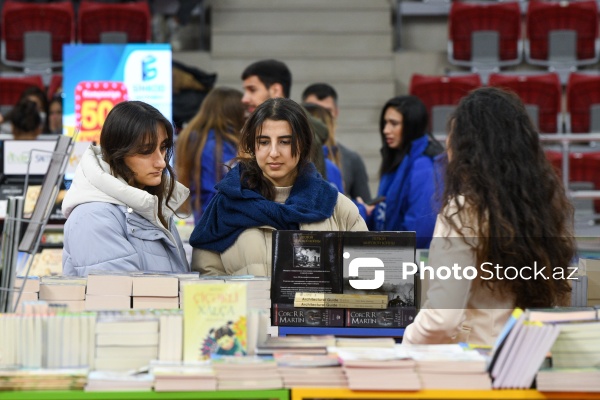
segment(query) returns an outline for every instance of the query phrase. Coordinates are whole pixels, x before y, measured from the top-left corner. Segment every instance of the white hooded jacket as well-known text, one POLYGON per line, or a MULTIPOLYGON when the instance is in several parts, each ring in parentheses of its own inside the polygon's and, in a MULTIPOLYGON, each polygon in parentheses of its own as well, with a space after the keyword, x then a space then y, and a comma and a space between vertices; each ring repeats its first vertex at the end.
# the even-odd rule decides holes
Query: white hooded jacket
POLYGON ((62 210, 66 217, 63 257, 63 274, 85 276, 92 271, 115 272, 147 271, 158 272, 187 272, 189 268, 180 238, 173 221, 173 210, 177 210, 189 195, 189 190, 177 181, 169 207, 163 206, 162 213, 169 226, 163 226, 158 217, 158 198, 142 190, 129 185, 122 179, 111 175, 109 166, 102 158, 99 146, 90 146, 84 154, 76 171, 74 180, 63 201, 62 210))

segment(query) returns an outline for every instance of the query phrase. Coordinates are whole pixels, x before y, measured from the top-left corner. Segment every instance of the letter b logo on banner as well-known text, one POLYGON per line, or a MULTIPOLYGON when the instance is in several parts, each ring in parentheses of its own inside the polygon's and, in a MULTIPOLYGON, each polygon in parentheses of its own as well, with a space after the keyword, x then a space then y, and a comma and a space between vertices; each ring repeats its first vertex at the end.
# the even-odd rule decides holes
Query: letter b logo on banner
MULTIPOLYGON (((366 290, 379 289, 384 283, 384 264, 382 260, 378 258, 356 258, 349 262, 349 276, 354 277, 359 277, 359 268, 379 268, 374 271, 374 279, 368 280, 360 280, 350 279, 349 282, 352 287, 356 289, 366 290)), ((348 258, 346 257, 346 253, 343 257, 348 258)))

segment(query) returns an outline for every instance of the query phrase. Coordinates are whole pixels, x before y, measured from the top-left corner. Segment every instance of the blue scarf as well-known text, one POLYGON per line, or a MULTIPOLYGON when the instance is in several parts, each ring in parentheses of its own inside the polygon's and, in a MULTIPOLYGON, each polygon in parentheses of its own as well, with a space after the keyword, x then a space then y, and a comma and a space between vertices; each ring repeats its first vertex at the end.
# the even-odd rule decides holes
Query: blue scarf
POLYGON ((222 253, 232 245, 243 231, 249 228, 263 226, 270 226, 278 230, 298 230, 301 223, 309 223, 325 220, 332 216, 338 197, 338 191, 320 176, 313 164, 307 165, 297 178, 289 196, 284 205, 268 200, 258 193, 241 185, 241 164, 237 164, 215 187, 218 192, 211 201, 191 235, 189 242, 193 247, 222 253))

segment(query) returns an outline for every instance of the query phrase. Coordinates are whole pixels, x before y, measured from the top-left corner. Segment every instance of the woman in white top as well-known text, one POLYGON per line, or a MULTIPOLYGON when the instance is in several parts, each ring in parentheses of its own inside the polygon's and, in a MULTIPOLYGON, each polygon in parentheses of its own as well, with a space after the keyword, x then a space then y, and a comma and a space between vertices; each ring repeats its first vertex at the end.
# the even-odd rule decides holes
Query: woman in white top
POLYGON ((474 91, 462 99, 450 121, 450 131, 447 141, 447 163, 442 210, 437 219, 427 265, 441 272, 441 266, 451 267, 458 265, 461 279, 437 277, 430 282, 426 302, 413 323, 407 327, 403 341, 407 343, 440 343, 467 342, 475 344, 492 345, 514 307, 529 308, 570 304, 570 290, 567 268, 575 255, 575 245, 572 230, 573 208, 555 171, 547 159, 536 131, 523 104, 515 94, 496 88, 485 87, 474 91))

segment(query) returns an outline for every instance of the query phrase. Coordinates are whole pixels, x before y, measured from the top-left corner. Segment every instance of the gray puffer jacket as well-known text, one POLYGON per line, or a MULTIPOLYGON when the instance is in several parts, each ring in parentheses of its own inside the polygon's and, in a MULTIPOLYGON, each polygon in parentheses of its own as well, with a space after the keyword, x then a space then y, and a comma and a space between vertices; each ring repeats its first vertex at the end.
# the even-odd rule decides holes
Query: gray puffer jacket
MULTIPOLYGON (((63 201, 62 209, 67 219, 64 230, 63 274, 85 276, 93 271, 112 272, 144 271, 159 272, 188 272, 189 268, 180 238, 173 220, 173 213, 168 207, 163 207, 163 214, 169 225, 169 229, 165 228, 158 218, 158 198, 144 191, 128 185, 125 181, 110 174, 110 167, 102 160, 100 148, 96 146, 91 146, 84 154, 78 167, 72 184, 63 201)), ((172 209, 177 209, 189 195, 189 190, 177 182, 170 204, 172 209)))

